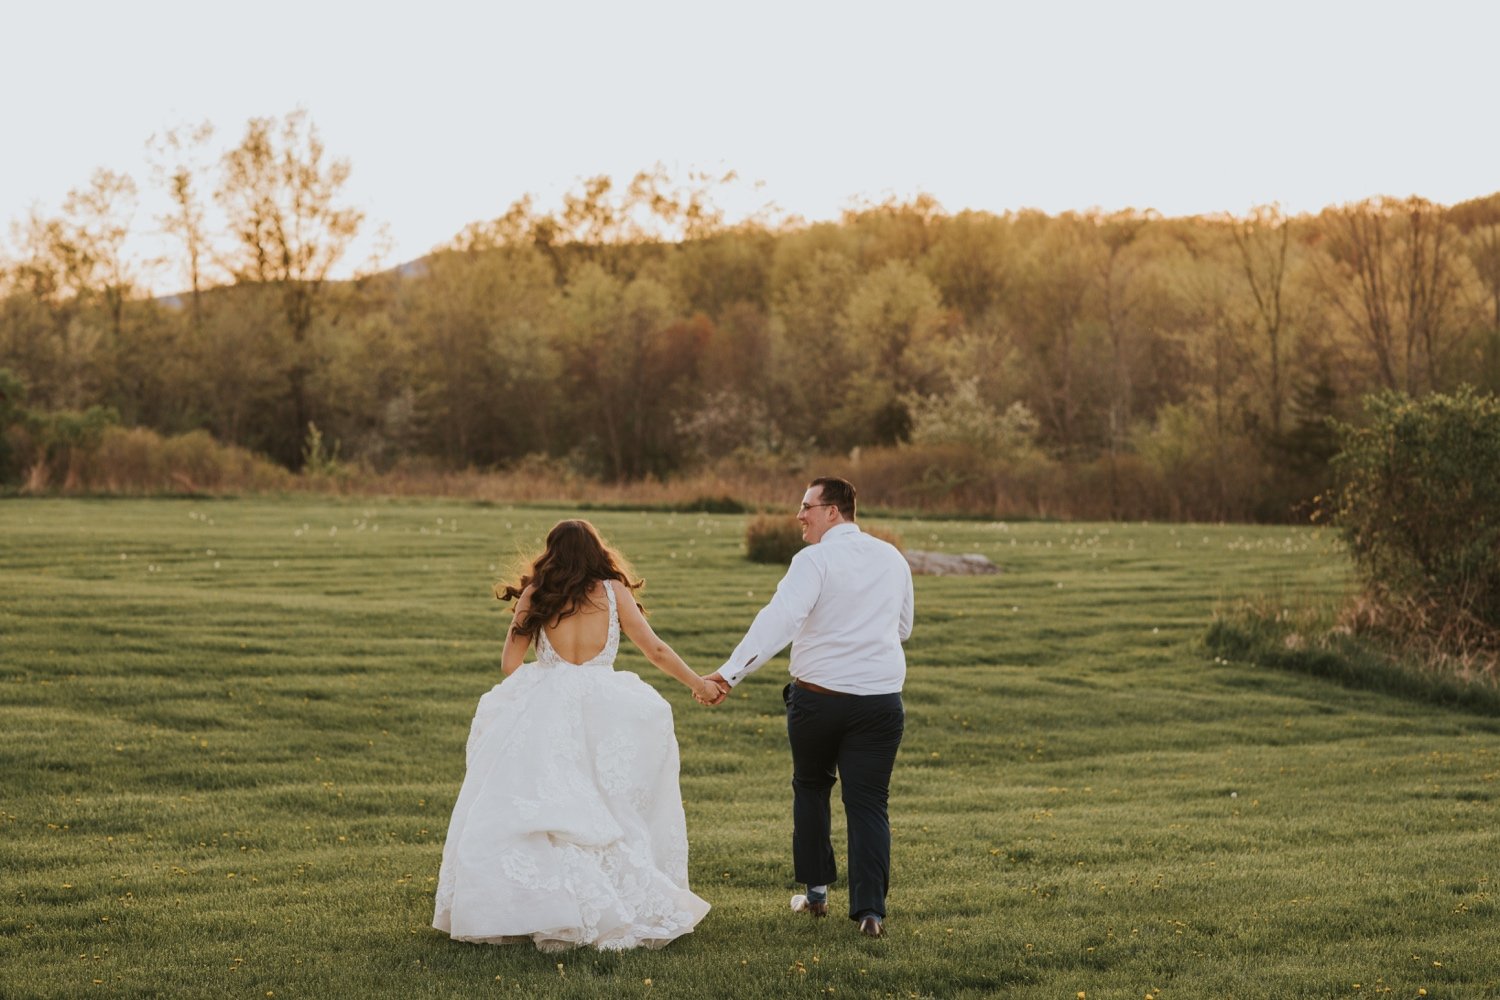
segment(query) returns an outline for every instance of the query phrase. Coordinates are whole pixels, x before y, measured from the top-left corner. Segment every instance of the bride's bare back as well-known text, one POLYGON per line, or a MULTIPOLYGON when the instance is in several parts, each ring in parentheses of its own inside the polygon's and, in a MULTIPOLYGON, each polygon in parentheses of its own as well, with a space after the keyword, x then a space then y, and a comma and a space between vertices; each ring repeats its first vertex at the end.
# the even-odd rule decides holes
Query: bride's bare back
POLYGON ((609 628, 608 600, 601 582, 595 582, 588 591, 586 602, 569 615, 544 626, 547 638, 554 651, 565 660, 576 665, 586 663, 601 652, 608 642, 609 628))
MULTIPOLYGON (((694 673, 674 650, 654 633, 627 585, 596 580, 588 588, 583 604, 572 613, 543 626, 542 634, 556 656, 574 665, 589 664, 610 646, 610 600, 606 585, 614 592, 621 633, 630 639, 654 666, 689 687, 703 704, 716 704, 721 697, 719 687, 694 673)), ((513 625, 528 609, 533 588, 529 584, 517 600, 512 626, 507 633, 501 659, 501 672, 508 677, 523 666, 526 655, 534 643, 534 637, 517 631, 513 625)))

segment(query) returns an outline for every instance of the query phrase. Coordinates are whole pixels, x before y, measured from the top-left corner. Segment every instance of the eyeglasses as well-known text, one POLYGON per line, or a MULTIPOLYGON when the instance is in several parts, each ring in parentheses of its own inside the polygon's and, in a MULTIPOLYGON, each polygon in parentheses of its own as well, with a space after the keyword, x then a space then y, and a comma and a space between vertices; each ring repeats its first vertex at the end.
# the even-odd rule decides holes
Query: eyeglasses
POLYGON ((806 512, 814 508, 832 506, 837 506, 837 503, 811 503, 803 502, 800 506, 800 512, 806 512))

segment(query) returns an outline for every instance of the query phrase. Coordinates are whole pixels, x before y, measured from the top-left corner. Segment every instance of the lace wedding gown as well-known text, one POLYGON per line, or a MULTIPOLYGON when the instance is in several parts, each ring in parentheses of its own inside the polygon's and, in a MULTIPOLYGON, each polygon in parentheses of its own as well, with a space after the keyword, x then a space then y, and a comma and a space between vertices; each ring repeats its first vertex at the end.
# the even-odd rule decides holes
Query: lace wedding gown
POLYGON ((710 906, 688 889, 686 828, 678 784, 679 758, 670 705, 637 675, 612 669, 621 634, 614 586, 606 581, 609 609, 608 639, 602 651, 582 665, 566 661, 552 648, 544 629, 537 632, 537 657, 481 697, 466 745, 467 770, 448 828, 436 895, 433 926, 463 941, 498 943, 529 940, 545 951, 588 945, 601 949, 660 947, 693 930, 710 906))

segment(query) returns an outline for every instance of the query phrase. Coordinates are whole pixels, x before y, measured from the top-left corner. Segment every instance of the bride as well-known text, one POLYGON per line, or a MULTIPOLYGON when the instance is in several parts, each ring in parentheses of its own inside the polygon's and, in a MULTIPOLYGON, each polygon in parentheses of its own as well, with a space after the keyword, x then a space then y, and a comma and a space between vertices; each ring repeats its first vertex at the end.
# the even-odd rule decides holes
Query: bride
POLYGON ((678 786, 678 753, 670 705, 637 675, 612 669, 622 629, 655 666, 683 683, 705 704, 718 701, 718 688, 695 673, 652 630, 634 596, 623 562, 586 520, 563 520, 549 532, 544 551, 517 584, 495 588, 501 600, 519 598, 501 657, 505 680, 480 698, 467 743, 467 769, 445 841, 432 925, 457 940, 496 943, 532 940, 539 949, 660 947, 693 930, 710 905, 688 889, 686 823, 678 786), (522 663, 534 641, 536 659, 522 663))

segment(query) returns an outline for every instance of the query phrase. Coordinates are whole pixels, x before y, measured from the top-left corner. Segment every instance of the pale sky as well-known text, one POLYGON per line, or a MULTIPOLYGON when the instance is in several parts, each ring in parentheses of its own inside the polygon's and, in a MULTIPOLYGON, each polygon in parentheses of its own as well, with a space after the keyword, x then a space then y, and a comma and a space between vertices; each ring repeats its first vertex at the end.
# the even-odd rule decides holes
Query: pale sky
MULTIPOLYGON (((249 119, 307 108, 331 153, 352 161, 348 199, 390 230, 389 264, 412 259, 530 192, 548 210, 582 178, 605 173, 621 181, 659 161, 671 172, 735 170, 744 180, 729 207, 741 212, 767 201, 806 219, 833 218, 854 200, 932 194, 946 210, 1153 208, 1167 215, 1236 211, 1274 201, 1299 212, 1379 194, 1420 195, 1446 204, 1500 191, 1500 78, 1493 53, 1500 34, 1500 4, 1489 0, 1408 2, 1083 0, 726 3, 655 0, 332 2, 325 0, 0 0, 0 234, 34 206, 49 214, 99 166, 130 173, 150 196, 144 144, 153 133, 207 119, 217 126, 216 151, 234 145, 249 119)), ((158 205, 145 197, 136 224, 148 231, 158 205)))

